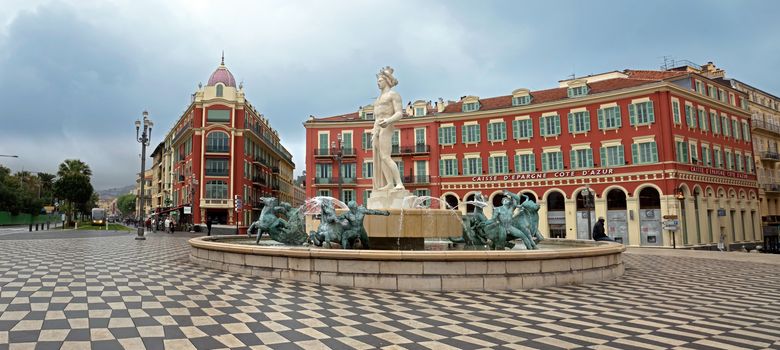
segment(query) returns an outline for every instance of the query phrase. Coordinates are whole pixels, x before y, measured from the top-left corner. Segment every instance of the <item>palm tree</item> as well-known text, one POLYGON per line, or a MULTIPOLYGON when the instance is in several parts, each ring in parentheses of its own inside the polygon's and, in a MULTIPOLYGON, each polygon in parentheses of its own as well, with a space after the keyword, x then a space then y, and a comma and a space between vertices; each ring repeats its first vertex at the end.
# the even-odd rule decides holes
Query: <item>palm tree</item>
POLYGON ((60 177, 64 177, 70 175, 83 175, 89 178, 92 174, 90 167, 82 161, 77 159, 67 159, 59 165, 59 169, 57 175, 60 177))

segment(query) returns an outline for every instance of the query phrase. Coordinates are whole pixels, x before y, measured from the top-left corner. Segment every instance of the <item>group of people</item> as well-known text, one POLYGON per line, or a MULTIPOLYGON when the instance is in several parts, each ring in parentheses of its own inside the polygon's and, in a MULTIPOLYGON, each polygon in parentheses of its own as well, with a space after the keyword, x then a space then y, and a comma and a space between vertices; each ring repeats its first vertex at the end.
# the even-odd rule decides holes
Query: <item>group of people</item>
POLYGON ((177 223, 170 216, 166 216, 164 220, 160 220, 159 218, 155 217, 146 220, 147 228, 155 232, 158 230, 163 231, 167 233, 171 233, 175 232, 176 227, 177 223))

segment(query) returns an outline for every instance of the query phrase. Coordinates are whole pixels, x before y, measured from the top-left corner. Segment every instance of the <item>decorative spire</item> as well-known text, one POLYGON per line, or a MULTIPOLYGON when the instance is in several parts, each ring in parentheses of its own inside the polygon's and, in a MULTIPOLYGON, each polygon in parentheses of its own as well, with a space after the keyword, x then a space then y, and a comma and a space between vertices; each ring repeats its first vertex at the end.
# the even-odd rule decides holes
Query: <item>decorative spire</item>
POLYGON ((222 50, 221 65, 224 65, 224 50, 222 50))

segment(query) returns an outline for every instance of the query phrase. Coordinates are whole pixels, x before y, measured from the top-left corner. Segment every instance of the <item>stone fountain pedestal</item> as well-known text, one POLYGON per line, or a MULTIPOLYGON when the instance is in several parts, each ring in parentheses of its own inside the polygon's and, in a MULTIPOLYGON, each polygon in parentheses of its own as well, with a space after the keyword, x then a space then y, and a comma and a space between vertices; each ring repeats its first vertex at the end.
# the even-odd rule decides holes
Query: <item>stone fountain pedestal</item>
POLYGON ((398 190, 392 189, 390 190, 376 190, 372 191, 368 199, 367 207, 368 209, 381 210, 408 208, 413 204, 413 199, 406 199, 413 196, 408 190, 398 190))

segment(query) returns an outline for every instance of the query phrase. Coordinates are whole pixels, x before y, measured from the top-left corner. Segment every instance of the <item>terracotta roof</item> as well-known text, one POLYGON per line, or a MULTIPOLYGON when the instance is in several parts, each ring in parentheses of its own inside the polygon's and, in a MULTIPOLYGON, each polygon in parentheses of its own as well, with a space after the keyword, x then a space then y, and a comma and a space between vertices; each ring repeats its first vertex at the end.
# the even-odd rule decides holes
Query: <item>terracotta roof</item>
POLYGON ((335 116, 319 118, 315 118, 316 121, 346 121, 350 120, 359 119, 359 115, 358 112, 354 112, 348 114, 335 116))
POLYGON ((657 81, 685 75, 690 73, 683 71, 667 71, 645 70, 624 70, 624 73, 628 75, 632 79, 654 80, 657 81))

